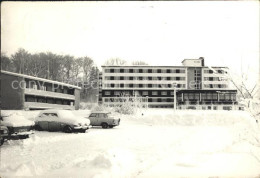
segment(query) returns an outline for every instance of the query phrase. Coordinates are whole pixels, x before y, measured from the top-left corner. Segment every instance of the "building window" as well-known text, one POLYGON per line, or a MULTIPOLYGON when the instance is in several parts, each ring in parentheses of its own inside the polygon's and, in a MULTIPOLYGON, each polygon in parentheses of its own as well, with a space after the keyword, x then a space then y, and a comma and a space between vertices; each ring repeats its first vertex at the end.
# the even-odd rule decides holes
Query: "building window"
POLYGON ((148 95, 148 91, 143 91, 142 94, 143 95, 147 96, 148 95))
POLYGON ((176 73, 180 73, 180 69, 176 69, 176 73))
POLYGON ((139 88, 143 88, 143 84, 139 84, 139 88))
POLYGON ((133 73, 133 69, 129 69, 129 73, 133 73))
POLYGON ((120 76, 120 80, 124 80, 124 77, 120 76))
POLYGON ((156 91, 152 91, 152 95, 155 96, 153 95, 158 95, 158 92, 156 91))
POLYGON ((161 73, 161 69, 157 69, 157 73, 161 73))
POLYGON ((124 73, 124 69, 120 69, 120 73, 124 73))
POLYGON ((106 96, 110 95, 110 91, 105 91, 105 95, 108 95, 106 96))
POLYGON ((110 69, 105 69, 105 73, 109 73, 110 71, 110 69))
POLYGON ((139 69, 139 73, 143 73, 143 69, 139 69))
POLYGON ((181 73, 185 73, 185 70, 181 69, 180 72, 181 73))
POLYGON ((152 69, 148 69, 148 73, 152 73, 153 72, 152 69))
POLYGON ((124 84, 120 84, 120 88, 124 88, 124 84))
POLYGON ((161 95, 167 95, 167 91, 163 91, 162 90, 161 95))
POLYGON ((162 69, 162 73, 166 73, 167 70, 166 69, 162 69))
POLYGON ((110 73, 114 73, 114 69, 110 69, 110 73))
POLYGON ((120 92, 119 91, 115 91, 114 94, 115 95, 119 96, 120 94, 120 92))
POLYGON ((232 107, 230 106, 223 106, 223 110, 232 110, 232 107))
POLYGON ((129 87, 132 88, 133 88, 133 84, 129 84, 129 87))

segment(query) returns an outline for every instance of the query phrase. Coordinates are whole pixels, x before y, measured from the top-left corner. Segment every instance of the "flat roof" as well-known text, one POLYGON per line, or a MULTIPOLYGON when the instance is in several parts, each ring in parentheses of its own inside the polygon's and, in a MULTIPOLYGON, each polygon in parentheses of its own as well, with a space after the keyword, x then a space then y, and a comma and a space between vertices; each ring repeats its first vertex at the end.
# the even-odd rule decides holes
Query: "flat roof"
POLYGON ((204 60, 201 58, 197 59, 185 59, 181 62, 183 63, 185 60, 204 60))
POLYGON ((154 68, 152 67, 156 68, 160 67, 165 68, 193 68, 191 67, 195 68, 193 67, 199 68, 197 67, 206 68, 227 68, 229 67, 219 66, 158 66, 142 65, 119 65, 121 66, 117 65, 113 66, 114 65, 103 65, 100 67, 114 67, 118 68, 125 67, 139 67, 154 68))
POLYGON ((74 85, 73 85, 61 82, 51 80, 37 77, 27 75, 23 74, 15 73, 7 71, 1 70, 1 73, 5 74, 19 77, 26 78, 34 80, 42 81, 43 82, 52 83, 54 84, 66 86, 72 88, 80 89, 82 88, 74 85))

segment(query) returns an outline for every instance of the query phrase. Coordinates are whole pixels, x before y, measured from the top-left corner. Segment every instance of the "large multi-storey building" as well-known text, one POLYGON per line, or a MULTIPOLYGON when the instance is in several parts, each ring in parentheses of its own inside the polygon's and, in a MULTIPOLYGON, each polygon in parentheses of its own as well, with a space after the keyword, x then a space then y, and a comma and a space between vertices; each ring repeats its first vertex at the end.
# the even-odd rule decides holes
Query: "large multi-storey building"
POLYGON ((1 71, 1 109, 7 109, 11 110, 18 109, 28 109, 32 110, 37 109, 48 109, 52 108, 67 109, 79 109, 80 93, 80 87, 64 83, 31 76, 16 73, 5 71, 1 71))
POLYGON ((143 106, 154 107, 174 107, 174 94, 176 91, 176 108, 183 109, 230 109, 235 108, 237 103, 236 96, 237 91, 230 88, 227 72, 228 72, 227 67, 210 67, 204 66, 204 58, 197 59, 184 59, 181 66, 151 66, 147 65, 129 66, 102 66, 102 75, 100 75, 100 81, 99 103, 112 106, 120 104, 127 97, 138 98, 143 104, 143 106))

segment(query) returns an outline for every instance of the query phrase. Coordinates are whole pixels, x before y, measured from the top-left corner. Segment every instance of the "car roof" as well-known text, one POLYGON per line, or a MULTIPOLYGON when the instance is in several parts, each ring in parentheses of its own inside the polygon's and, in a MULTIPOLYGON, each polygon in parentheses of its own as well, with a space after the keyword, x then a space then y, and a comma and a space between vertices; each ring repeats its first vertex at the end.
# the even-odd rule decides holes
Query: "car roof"
POLYGON ((69 110, 61 110, 53 109, 49 109, 47 110, 43 110, 39 113, 51 113, 56 112, 57 113, 61 111, 71 111, 69 110))
POLYGON ((112 112, 104 111, 93 111, 90 113, 103 113, 108 114, 112 112))

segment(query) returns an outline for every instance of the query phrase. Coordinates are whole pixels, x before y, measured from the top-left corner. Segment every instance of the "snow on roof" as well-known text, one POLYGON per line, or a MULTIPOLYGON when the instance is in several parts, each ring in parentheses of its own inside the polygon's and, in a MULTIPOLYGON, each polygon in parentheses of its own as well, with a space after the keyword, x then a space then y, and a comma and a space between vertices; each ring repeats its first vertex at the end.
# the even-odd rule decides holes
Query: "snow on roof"
POLYGON ((37 77, 27 75, 23 74, 15 73, 7 71, 1 70, 1 73, 9 75, 16 76, 29 79, 41 81, 49 83, 58 84, 56 85, 61 85, 73 88, 80 89, 81 89, 80 87, 73 85, 61 82, 51 80, 37 77))

